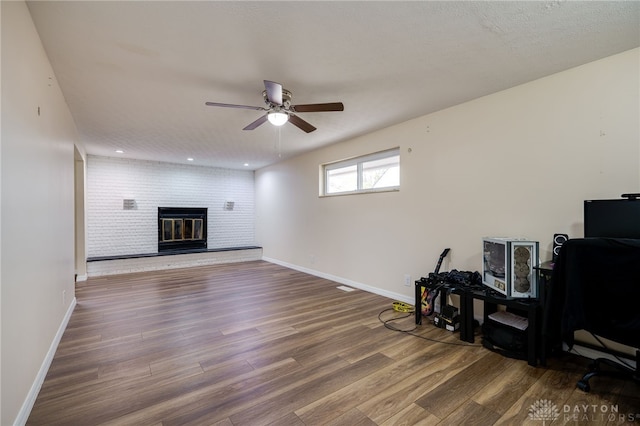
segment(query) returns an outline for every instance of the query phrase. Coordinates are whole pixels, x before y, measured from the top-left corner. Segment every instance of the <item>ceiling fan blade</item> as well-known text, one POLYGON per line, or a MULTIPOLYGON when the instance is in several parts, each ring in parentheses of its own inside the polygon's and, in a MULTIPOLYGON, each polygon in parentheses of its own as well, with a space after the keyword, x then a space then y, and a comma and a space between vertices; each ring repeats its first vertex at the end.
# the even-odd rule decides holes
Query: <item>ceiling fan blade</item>
POLYGON ((283 98, 282 94, 283 92, 282 85, 278 83, 270 81, 264 80, 265 87, 267 96, 267 100, 272 103, 279 106, 283 105, 283 98))
POLYGON ((291 110, 299 113, 304 112, 313 112, 336 111, 344 111, 344 107, 343 103, 339 102, 335 102, 333 103, 311 104, 299 105, 291 106, 291 110))
POLYGON ((267 114, 265 114, 253 122, 246 126, 243 130, 253 130, 259 126, 267 121, 267 114))
POLYGON ((289 122, 302 130, 307 133, 309 133, 315 131, 316 129, 314 126, 297 116, 293 114, 289 114, 289 122))
POLYGON ((231 108, 251 109, 252 110, 267 110, 263 107, 252 106, 240 105, 231 104, 212 102, 206 102, 205 105, 210 106, 224 107, 231 108))

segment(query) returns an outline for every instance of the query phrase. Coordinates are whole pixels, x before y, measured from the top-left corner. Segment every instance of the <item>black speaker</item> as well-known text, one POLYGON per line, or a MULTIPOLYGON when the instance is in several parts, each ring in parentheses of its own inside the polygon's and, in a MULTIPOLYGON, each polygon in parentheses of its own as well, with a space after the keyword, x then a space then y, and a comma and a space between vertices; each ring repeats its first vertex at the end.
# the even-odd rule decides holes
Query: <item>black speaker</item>
POLYGON ((569 238, 567 234, 554 234, 553 239, 553 247, 552 262, 556 262, 558 254, 559 254, 560 248, 569 238))

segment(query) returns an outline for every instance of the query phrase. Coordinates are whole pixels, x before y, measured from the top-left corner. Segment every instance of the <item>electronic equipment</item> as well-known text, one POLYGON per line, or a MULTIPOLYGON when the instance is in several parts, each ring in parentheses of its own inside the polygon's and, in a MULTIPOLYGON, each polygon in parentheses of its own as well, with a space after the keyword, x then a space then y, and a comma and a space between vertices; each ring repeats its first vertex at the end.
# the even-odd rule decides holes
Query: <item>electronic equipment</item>
POLYGON ((559 253, 561 247, 569 238, 570 237, 566 234, 554 234, 553 239, 552 260, 554 262, 555 262, 559 253))
POLYGON ((450 305, 445 305, 441 310, 442 312, 436 314, 433 320, 434 325, 440 328, 445 329, 449 331, 455 331, 459 329, 460 325, 460 321, 458 308, 450 305))
POLYGON ((527 333, 523 330, 501 323, 490 318, 482 324, 482 345, 486 348, 507 357, 519 359, 527 359, 528 345, 527 333))
POLYGON ((584 200, 584 236, 587 238, 591 237, 612 238, 625 238, 640 239, 640 200, 636 194, 622 194, 627 199, 584 200))
POLYGON ((508 297, 521 298, 538 298, 538 289, 537 274, 534 268, 539 262, 539 242, 525 239, 513 238, 485 237, 483 241, 483 267, 482 280, 484 285, 508 297))

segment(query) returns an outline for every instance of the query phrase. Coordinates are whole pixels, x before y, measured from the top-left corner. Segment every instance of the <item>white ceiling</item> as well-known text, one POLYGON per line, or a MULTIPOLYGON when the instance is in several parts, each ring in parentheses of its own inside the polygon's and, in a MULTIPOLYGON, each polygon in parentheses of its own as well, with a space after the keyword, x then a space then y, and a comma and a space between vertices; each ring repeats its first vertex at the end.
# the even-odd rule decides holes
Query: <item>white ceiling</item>
POLYGON ((31 1, 28 6, 88 154, 116 156, 115 149, 125 150, 122 157, 183 163, 193 156, 193 164, 241 169, 246 161, 253 170, 324 145, 332 144, 639 46, 640 42, 640 1, 436 2, 432 1, 380 2, 161 1, 157 2, 31 1), (251 132, 241 129, 259 117, 261 111, 207 107, 205 101, 261 106, 264 79, 279 82, 293 93, 293 104, 344 102, 345 112, 300 113, 301 117, 319 129, 308 135, 289 123, 278 130, 267 122, 251 132))

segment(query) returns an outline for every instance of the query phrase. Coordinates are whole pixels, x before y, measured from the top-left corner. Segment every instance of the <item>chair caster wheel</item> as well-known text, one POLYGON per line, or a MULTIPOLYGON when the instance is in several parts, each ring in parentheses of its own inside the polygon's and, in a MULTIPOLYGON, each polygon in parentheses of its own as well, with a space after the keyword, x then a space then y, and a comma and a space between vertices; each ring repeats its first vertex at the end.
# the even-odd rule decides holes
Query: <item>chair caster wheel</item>
POLYGON ((579 380, 577 383, 577 387, 583 391, 585 392, 589 392, 590 390, 590 386, 588 382, 584 380, 579 380))

